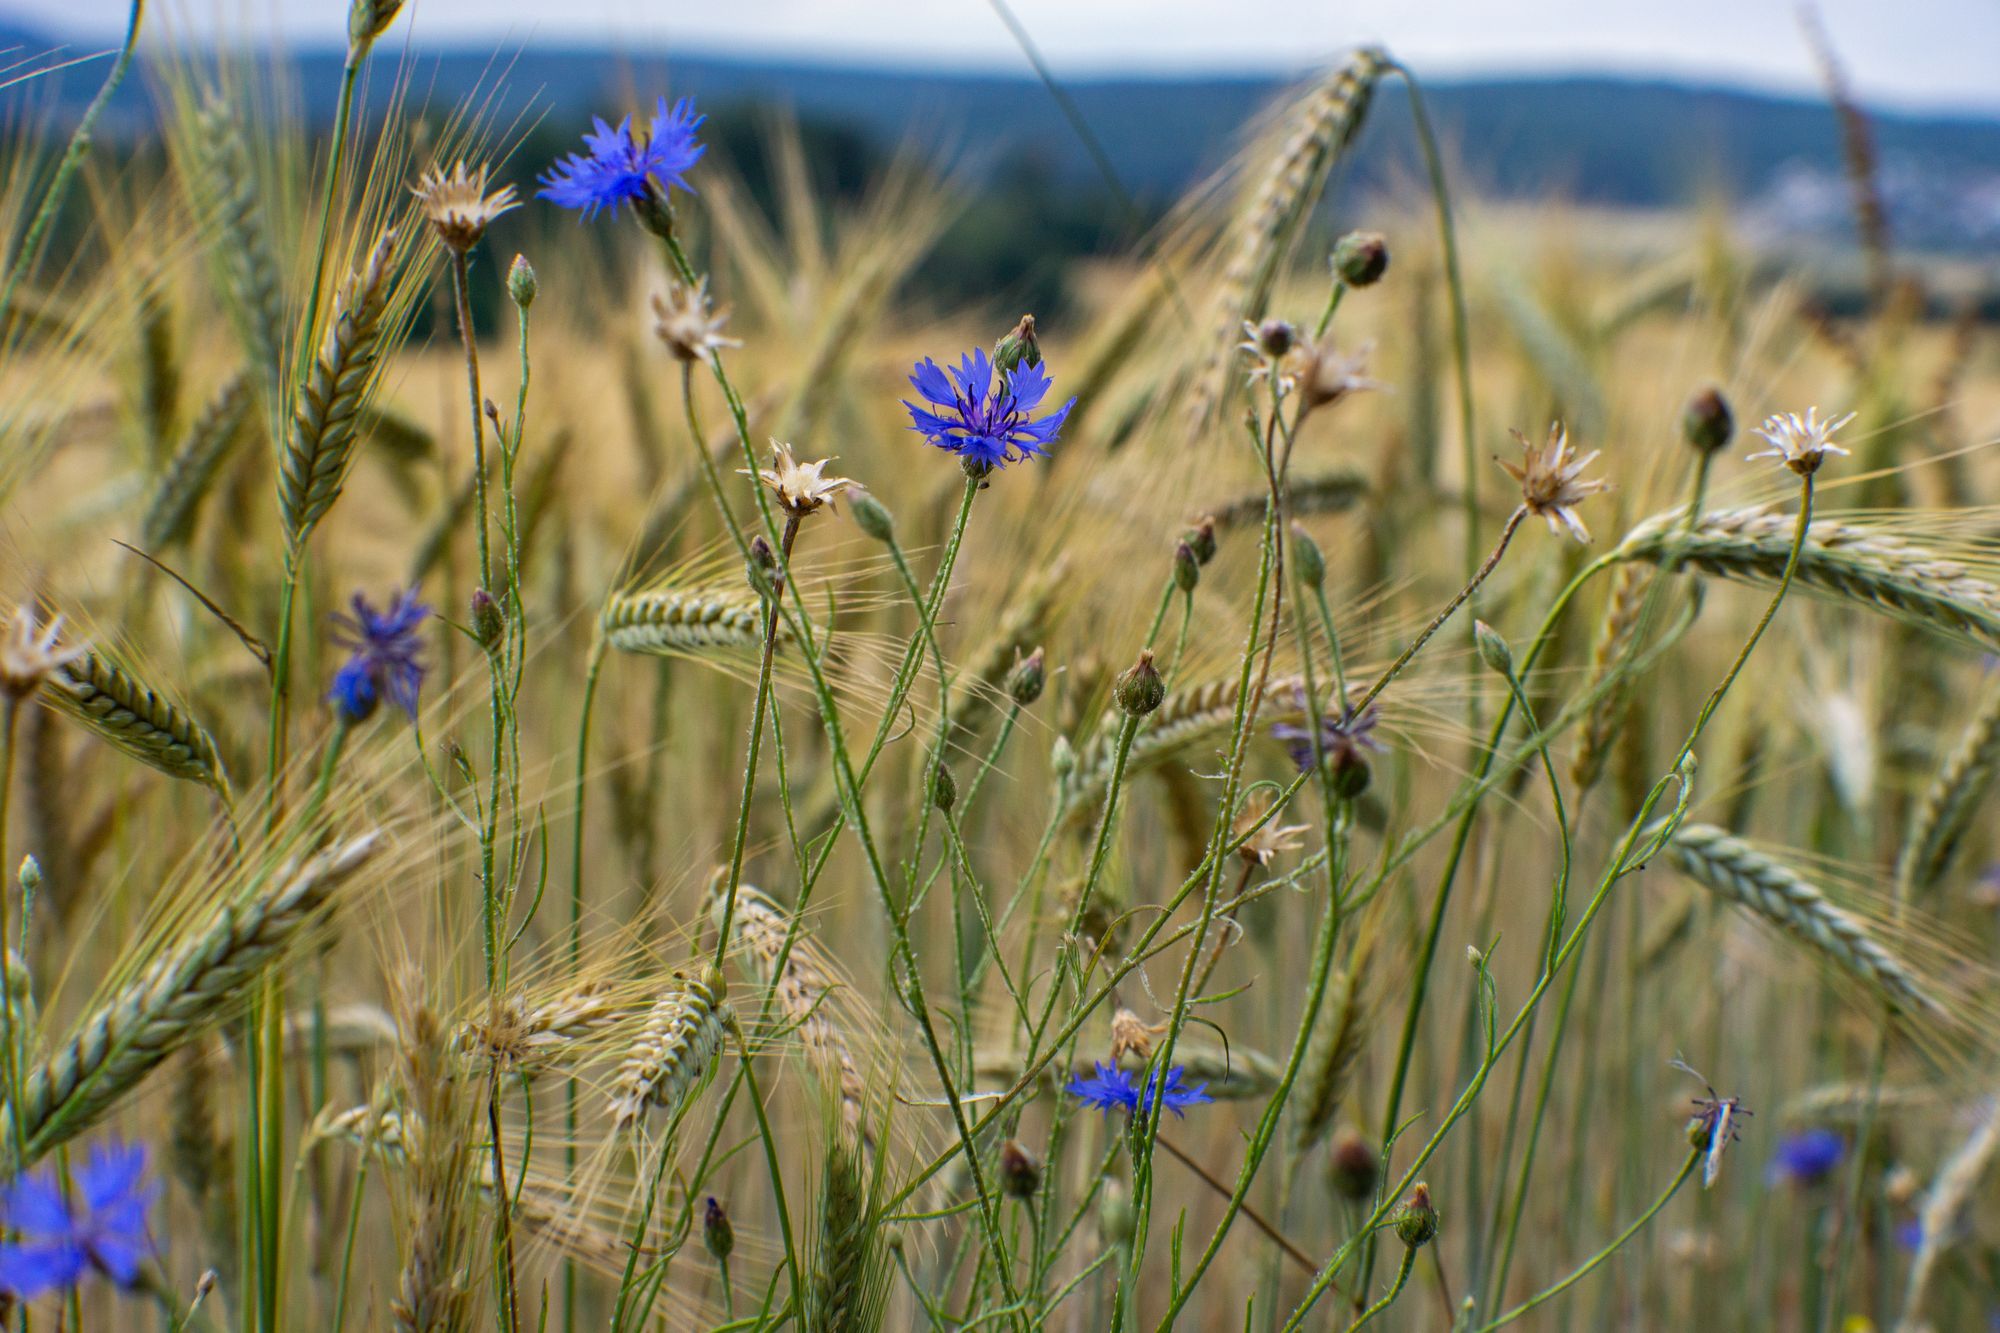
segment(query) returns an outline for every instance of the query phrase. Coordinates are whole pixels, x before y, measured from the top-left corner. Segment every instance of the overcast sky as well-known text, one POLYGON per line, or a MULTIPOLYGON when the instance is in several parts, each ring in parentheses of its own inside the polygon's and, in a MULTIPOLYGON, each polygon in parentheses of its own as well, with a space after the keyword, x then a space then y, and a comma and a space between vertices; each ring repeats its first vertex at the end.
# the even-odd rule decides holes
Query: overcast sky
MULTIPOLYGON (((1807 89, 1815 83, 1794 0, 1373 0, 1365 4, 1320 0, 1012 0, 1014 10, 1055 67, 1063 73, 1294 70, 1312 65, 1359 41, 1379 41, 1422 73, 1600 70, 1702 77, 1783 89, 1807 89)), ((1023 69, 1021 56, 987 0, 411 0, 415 41, 491 43, 495 48, 607 39, 672 51, 825 58, 857 63, 1023 69)), ((2000 110, 2000 0, 1821 0, 1819 10, 1863 97, 1879 103, 2000 110)), ((337 41, 344 31, 346 0, 150 0, 149 13, 180 27, 277 30, 288 42, 337 41)), ((125 0, 0 0, 0 15, 96 39, 115 33, 127 8, 125 0)))

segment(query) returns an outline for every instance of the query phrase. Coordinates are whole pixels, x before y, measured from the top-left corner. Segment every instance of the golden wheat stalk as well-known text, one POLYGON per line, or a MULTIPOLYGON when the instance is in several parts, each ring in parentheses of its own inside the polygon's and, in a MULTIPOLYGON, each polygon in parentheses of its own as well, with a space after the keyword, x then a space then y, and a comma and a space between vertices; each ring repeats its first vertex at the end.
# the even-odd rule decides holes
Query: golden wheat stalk
MULTIPOLYGON (((1637 633, 1640 617, 1653 576, 1642 564, 1624 564, 1617 569, 1600 628, 1591 650, 1590 669, 1582 692, 1587 697, 1598 688, 1625 657, 1637 633)), ((1579 794, 1588 791, 1598 781, 1612 747, 1619 719, 1623 715, 1626 693, 1624 687, 1614 687, 1596 695, 1587 712, 1569 768, 1569 778, 1579 794)))
POLYGON ((182 708, 94 650, 52 672, 40 697, 126 754, 170 776, 198 782, 226 797, 230 788, 212 736, 182 708))
POLYGON ((280 507, 288 542, 299 546, 340 495, 357 437, 361 410, 376 381, 391 287, 396 236, 393 229, 384 232, 358 269, 351 274, 334 303, 322 347, 298 395, 292 427, 280 460, 278 483, 280 507))
POLYGON ((222 466, 250 419, 254 398, 250 373, 240 370, 224 382, 190 426, 185 437, 165 463, 141 526, 141 541, 148 550, 159 551, 188 539, 193 530, 198 507, 210 490, 222 466))
POLYGON ((1700 824, 1678 829, 1667 846, 1674 863, 1695 882, 1758 915, 1792 937, 1803 941, 1841 970, 1904 1009, 1943 1019, 1947 1008, 1924 987, 1913 968, 1879 942, 1859 919, 1829 902, 1823 893, 1786 867, 1720 829, 1700 824))
MULTIPOLYGON (((1128 777, 1162 764, 1198 744, 1226 736, 1233 726, 1239 687, 1234 679, 1217 681, 1170 693, 1155 711, 1144 718, 1129 750, 1126 771, 1128 777)), ((1108 715, 1092 737, 1078 751, 1077 766, 1065 792, 1065 806, 1073 817, 1090 812, 1106 792, 1115 763, 1117 735, 1124 715, 1108 715)), ((1297 721, 1303 711, 1296 699, 1304 687, 1303 677, 1289 676, 1270 681, 1263 694, 1268 707, 1259 714, 1262 721, 1297 721)))
POLYGON ((21 1158, 30 1162, 78 1134, 110 1110, 171 1054, 219 1024, 253 981, 283 957, 324 913, 336 889, 362 867, 383 843, 380 834, 371 833, 339 842, 324 852, 268 876, 251 891, 217 903, 206 921, 196 926, 85 1017, 63 1043, 30 1066, 23 1081, 21 1124, 26 1149, 21 1158))
POLYGON ((1367 1042, 1369 1011, 1365 996, 1372 950, 1372 934, 1363 937, 1348 965, 1329 992, 1309 1041, 1293 1138, 1294 1151, 1305 1151, 1327 1135, 1350 1087, 1353 1071, 1367 1042))
MULTIPOLYGON (((2000 650, 2000 586, 1976 576, 1963 565, 1868 526, 1834 519, 1813 520, 1799 555, 1795 578, 1801 586, 2000 650)), ((1632 531, 1612 554, 1617 560, 1692 567, 1709 575, 1772 588, 1782 579, 1797 522, 1793 516, 1756 509, 1710 512, 1688 530, 1683 514, 1667 513, 1648 520, 1632 531)))
POLYGON ((1973 1130, 1941 1168, 1926 1195, 1920 1214, 1921 1239, 1906 1282, 1904 1304, 1897 1326, 1899 1333, 1911 1333, 1928 1326, 1921 1318, 1939 1258, 1960 1239, 1960 1218, 2000 1148, 2000 1097, 1989 1097, 1973 1130))
POLYGON ((2000 772, 2000 681, 1990 686, 1971 722, 1913 810, 1898 862, 1898 883, 1905 892, 1925 890, 1939 883, 1956 853, 1978 807, 2000 772))
MULTIPOLYGON (((761 601, 747 591, 704 589, 657 589, 616 593, 606 605, 600 620, 607 644, 626 653, 658 655, 700 652, 724 648, 760 649, 763 643, 765 610, 761 601)), ((781 643, 789 634, 782 618, 777 627, 781 643)))
POLYGON ((614 1123, 622 1130, 638 1125, 649 1107, 665 1108, 671 1115, 683 1108, 711 1071, 733 1017, 725 1001, 726 989, 720 973, 712 970, 705 978, 690 978, 677 973, 647 1015, 641 1033, 618 1070, 610 1109, 614 1123))

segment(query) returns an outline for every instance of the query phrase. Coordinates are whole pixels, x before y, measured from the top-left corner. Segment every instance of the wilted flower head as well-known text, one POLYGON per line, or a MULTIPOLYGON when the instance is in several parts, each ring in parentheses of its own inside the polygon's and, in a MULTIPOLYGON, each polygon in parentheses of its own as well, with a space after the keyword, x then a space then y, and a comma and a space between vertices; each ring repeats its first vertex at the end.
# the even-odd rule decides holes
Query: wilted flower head
POLYGON ((1045 360, 998 372, 984 349, 975 349, 947 372, 928 357, 915 365, 909 381, 930 407, 921 407, 904 400, 915 430, 934 445, 960 457, 965 463, 988 469, 1047 452, 1075 401, 1074 397, 1040 420, 1030 417, 1046 397, 1052 385, 1045 360))
POLYGON ((795 459, 790 445, 773 440, 773 465, 756 473, 757 477, 774 492, 781 506, 793 517, 802 518, 815 512, 823 506, 832 506, 838 495, 858 484, 848 478, 823 476, 823 469, 833 460, 825 459, 801 464, 795 459))
POLYGON ((1787 1135, 1780 1140, 1767 1168, 1767 1179, 1773 1183, 1788 1181, 1807 1186, 1819 1183, 1828 1177, 1845 1156, 1845 1141, 1837 1132, 1821 1127, 1814 1127, 1787 1135))
POLYGON ((434 167, 426 171, 413 191, 433 228, 447 247, 461 254, 473 248, 494 219, 518 206, 514 188, 509 184, 490 194, 486 194, 487 169, 483 166, 470 170, 461 159, 448 173, 434 167))
POLYGON ((729 316, 726 310, 719 314, 711 313, 705 276, 691 287, 678 282, 671 283, 665 296, 656 294, 652 299, 656 335, 677 359, 689 363, 700 361, 713 366, 716 349, 742 346, 740 341, 722 336, 720 331, 729 316))
POLYGON ((1575 506, 1590 496, 1609 489, 1609 482, 1599 479, 1583 479, 1580 474, 1598 457, 1598 451, 1577 457, 1560 422, 1551 425, 1546 445, 1539 450, 1519 431, 1510 432, 1523 448, 1523 461, 1519 466, 1496 458, 1502 468, 1520 485, 1525 509, 1545 519, 1552 532, 1566 531, 1580 542, 1590 542, 1588 530, 1574 512, 1575 506))
POLYGON ((28 605, 16 608, 4 631, 0 631, 0 693, 18 699, 25 698, 37 689, 50 672, 85 655, 87 649, 84 645, 57 646, 63 622, 60 615, 38 630, 36 614, 28 605))
POLYGON ((1153 1050, 1155 1040, 1165 1032, 1165 1023, 1147 1024, 1132 1010, 1121 1005, 1114 1012, 1111 1024, 1111 1045, 1109 1056, 1111 1062, 1116 1065, 1128 1052, 1142 1060, 1149 1059, 1153 1050))
POLYGON ((0 1193, 0 1221, 15 1238, 0 1247, 0 1287, 20 1300, 30 1300, 45 1292, 73 1287, 92 1270, 127 1288, 138 1280, 142 1260, 151 1249, 146 1215, 158 1190, 146 1180, 147 1154, 142 1145, 111 1144, 94 1146, 83 1165, 72 1172, 73 1192, 67 1197, 56 1170, 21 1174, 0 1193))
POLYGON ((1838 418, 1822 422, 1817 417, 1817 407, 1809 407, 1802 418, 1797 412, 1769 416, 1756 433, 1764 439, 1769 447, 1747 456, 1751 460, 1767 457, 1779 458, 1799 476, 1808 476, 1817 471, 1827 453, 1848 455, 1849 451, 1832 443, 1831 436, 1854 420, 1857 414, 1852 412, 1838 418))
POLYGON ((540 178, 543 186, 537 195, 564 207, 580 210, 587 220, 603 207, 658 198, 673 188, 691 190, 683 176, 706 151, 694 136, 707 117, 694 114, 693 98, 683 98, 670 108, 662 96, 647 134, 635 133, 630 115, 614 128, 601 118, 594 118, 594 131, 583 136, 587 153, 569 155, 540 178))
POLYGON ((1354 393, 1382 388, 1381 384, 1366 374, 1374 343, 1364 343, 1352 354, 1343 354, 1337 350, 1332 333, 1327 333, 1314 342, 1303 342, 1293 348, 1280 365, 1281 388, 1299 395, 1299 411, 1301 415, 1341 400, 1354 393))
MULTIPOLYGON (((1343 704, 1339 715, 1322 714, 1317 723, 1320 753, 1336 768, 1358 761, 1365 763, 1365 752, 1383 752, 1386 747, 1372 735, 1379 721, 1379 711, 1372 703, 1358 713, 1343 704)), ((1286 743, 1289 755, 1301 771, 1310 771, 1314 762, 1314 728, 1288 723, 1275 723, 1272 728, 1272 737, 1286 743)), ((1308 702, 1302 689, 1295 696, 1302 712, 1308 708, 1308 702)))
POLYGON ((352 598, 353 615, 335 613, 336 642, 351 653, 336 675, 327 697, 344 719, 355 724, 372 715, 383 696, 414 718, 418 693, 426 670, 420 659, 422 647, 420 630, 432 609, 417 600, 414 588, 400 592, 386 609, 378 613, 362 593, 352 598))
MULTIPOLYGON (((1238 847, 1238 855, 1248 864, 1266 867, 1280 855, 1301 849, 1302 845, 1299 836, 1307 831, 1308 825, 1284 826, 1273 819, 1250 831, 1263 818, 1271 803, 1269 797, 1257 796, 1246 802, 1235 820, 1233 831, 1238 839, 1250 834, 1238 847)), ((1308 746, 1306 765, 1310 765, 1310 750, 1308 746)))
POLYGON ((1156 1073, 1149 1074, 1143 1095, 1133 1075, 1112 1065, 1097 1063, 1093 1077, 1073 1077, 1065 1089, 1085 1104, 1106 1111, 1122 1109, 1129 1113, 1150 1112, 1156 1095, 1163 1098, 1166 1108, 1181 1118, 1187 1106, 1214 1102, 1203 1083, 1192 1087, 1183 1086, 1185 1068, 1174 1065, 1161 1085, 1156 1073))

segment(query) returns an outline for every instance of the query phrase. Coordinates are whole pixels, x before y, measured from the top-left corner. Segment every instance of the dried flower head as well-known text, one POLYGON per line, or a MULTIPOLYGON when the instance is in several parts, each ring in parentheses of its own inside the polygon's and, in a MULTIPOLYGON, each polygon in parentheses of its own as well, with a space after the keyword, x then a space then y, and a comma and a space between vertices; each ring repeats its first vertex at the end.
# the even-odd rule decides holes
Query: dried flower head
POLYGON ((1111 1023, 1111 1044, 1109 1056, 1111 1063, 1117 1064, 1127 1052, 1142 1060, 1150 1058, 1157 1038, 1165 1032, 1166 1024, 1145 1024, 1132 1009, 1120 1005, 1115 1011, 1111 1023))
POLYGON ((57 646, 63 622, 60 616, 53 618, 46 627, 38 628, 35 612, 25 604, 15 610, 5 630, 0 632, 0 693, 20 700, 34 693, 50 672, 85 655, 87 648, 80 644, 62 648, 57 646))
POLYGON ((477 244, 487 227, 502 214, 519 206, 511 184, 487 194, 487 169, 483 166, 469 169, 461 159, 447 173, 434 167, 425 171, 413 191, 430 223, 446 246, 461 255, 477 244))
POLYGON ((824 507, 832 507, 838 496, 857 485, 853 480, 841 477, 825 477, 822 472, 832 459, 801 463, 794 458, 791 445, 773 440, 773 464, 755 475, 774 492, 780 504, 791 517, 801 519, 824 507))
POLYGON ((1234 822, 1235 837, 1243 839, 1237 850, 1238 855, 1249 865, 1268 866, 1280 855, 1298 850, 1304 845, 1299 836, 1307 831, 1308 825, 1284 826, 1273 819, 1250 831, 1263 818, 1271 803, 1269 796, 1259 795, 1246 802, 1234 822))
POLYGON ((1578 457, 1568 441, 1566 431, 1559 422, 1551 425, 1547 443, 1539 450, 1519 431, 1510 432, 1523 448, 1523 462, 1518 465, 1496 458, 1502 468, 1521 486, 1524 507, 1531 513, 1544 517, 1553 533, 1565 529, 1580 542, 1590 542, 1588 530, 1574 512, 1575 506, 1588 497, 1609 489, 1610 482, 1599 479, 1583 479, 1581 473, 1599 456, 1597 451, 1578 457))
POLYGON ((686 363, 703 362, 713 366, 717 349, 742 346, 740 341, 722 336, 720 331, 729 318, 727 309, 719 314, 711 312, 706 276, 691 287, 675 281, 664 296, 655 294, 651 303, 656 316, 655 333, 677 359, 686 363))
POLYGON ((1810 476, 1818 470, 1826 453, 1848 455, 1849 451, 1834 444, 1830 436, 1854 420, 1857 414, 1852 412, 1837 418, 1824 421, 1818 420, 1816 407, 1809 407, 1802 418, 1797 412, 1769 416, 1756 433, 1764 439, 1769 447, 1747 456, 1748 460, 1774 456, 1800 476, 1810 476))
POLYGON ((1293 348, 1280 365, 1281 391, 1299 394, 1299 411, 1301 416, 1318 408, 1335 403, 1355 393, 1378 389, 1383 385, 1366 374, 1374 346, 1372 342, 1362 344, 1354 353, 1344 354, 1337 350, 1330 332, 1313 342, 1302 342, 1293 348))

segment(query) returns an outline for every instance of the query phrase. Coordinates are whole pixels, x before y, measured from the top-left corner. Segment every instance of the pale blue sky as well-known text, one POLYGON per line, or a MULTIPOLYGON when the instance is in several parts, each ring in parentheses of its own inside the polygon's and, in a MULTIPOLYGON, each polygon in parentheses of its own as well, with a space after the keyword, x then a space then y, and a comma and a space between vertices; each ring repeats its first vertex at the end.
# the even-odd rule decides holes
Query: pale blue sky
MULTIPOLYGON (((1815 83, 1794 0, 1377 0, 1364 4, 1315 0, 1012 0, 1015 10, 1056 67, 1064 72, 1298 69, 1360 41, 1379 41, 1415 67, 1432 73, 1597 70, 1701 77, 1785 89, 1808 89, 1815 83)), ((672 50, 834 58, 849 61, 1019 70, 1022 58, 985 0, 411 0, 417 40, 492 43, 496 47, 606 39, 672 50)), ((1820 11, 1864 98, 1883 103, 2000 110, 2000 0, 1822 0, 1820 11)), ((277 30, 290 42, 335 41, 344 29, 346 0, 149 0, 152 13, 177 27, 277 30)), ((102 39, 122 22, 125 0, 0 0, 0 15, 102 39)))

